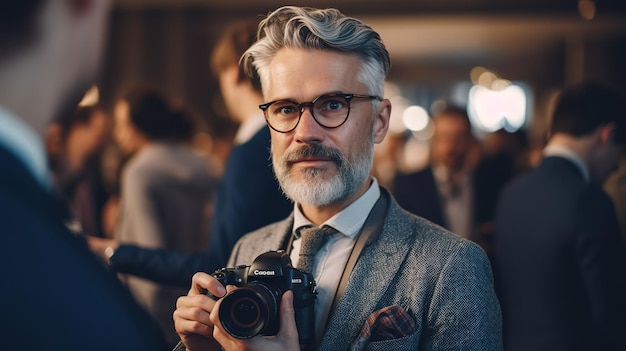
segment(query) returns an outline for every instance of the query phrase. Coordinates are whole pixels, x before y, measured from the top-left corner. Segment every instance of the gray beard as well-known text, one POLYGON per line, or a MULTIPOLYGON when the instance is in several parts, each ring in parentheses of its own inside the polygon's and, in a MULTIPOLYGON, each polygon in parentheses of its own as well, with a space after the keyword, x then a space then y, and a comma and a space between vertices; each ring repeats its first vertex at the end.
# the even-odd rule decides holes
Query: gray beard
MULTIPOLYGON (((295 157, 293 152, 285 157, 280 165, 273 161, 274 171, 284 194, 295 202, 313 206, 325 206, 345 199, 355 193, 358 189, 368 178, 373 165, 373 142, 368 151, 358 156, 353 164, 337 150, 318 147, 313 147, 314 150, 321 150, 322 155, 332 157, 337 166, 337 171, 329 180, 323 177, 320 170, 312 168, 304 170, 305 180, 295 180, 290 173, 290 157, 295 157)), ((321 156, 319 152, 313 151, 312 154, 321 156)))

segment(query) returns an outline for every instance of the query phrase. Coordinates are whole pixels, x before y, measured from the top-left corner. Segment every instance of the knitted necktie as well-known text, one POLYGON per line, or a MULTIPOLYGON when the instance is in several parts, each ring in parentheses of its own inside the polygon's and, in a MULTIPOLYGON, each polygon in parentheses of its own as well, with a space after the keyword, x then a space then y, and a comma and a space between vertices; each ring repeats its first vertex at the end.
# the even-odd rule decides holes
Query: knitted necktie
POLYGON ((298 265, 299 269, 309 273, 312 273, 315 256, 318 250, 324 243, 328 237, 328 236, 337 232, 335 229, 329 226, 323 226, 322 228, 316 227, 308 227, 300 229, 301 243, 298 265))

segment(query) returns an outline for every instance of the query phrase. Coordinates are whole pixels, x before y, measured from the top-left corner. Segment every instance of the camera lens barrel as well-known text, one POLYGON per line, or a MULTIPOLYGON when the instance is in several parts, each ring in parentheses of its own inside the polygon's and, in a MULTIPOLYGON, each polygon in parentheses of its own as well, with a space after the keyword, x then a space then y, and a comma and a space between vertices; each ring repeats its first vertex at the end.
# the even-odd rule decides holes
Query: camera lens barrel
POLYGON ((262 282, 255 281, 248 284, 233 291, 224 297, 219 312, 219 318, 225 330, 233 337, 243 339, 247 339, 259 335, 275 335, 277 331, 279 314, 279 306, 281 295, 279 290, 269 284, 262 282))

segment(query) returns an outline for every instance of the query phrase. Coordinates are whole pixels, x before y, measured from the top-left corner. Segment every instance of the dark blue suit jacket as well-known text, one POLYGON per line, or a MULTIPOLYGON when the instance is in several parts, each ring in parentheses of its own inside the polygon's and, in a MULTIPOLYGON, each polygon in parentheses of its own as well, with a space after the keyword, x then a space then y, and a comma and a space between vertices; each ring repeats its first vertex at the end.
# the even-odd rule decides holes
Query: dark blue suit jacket
POLYGON ((393 195, 400 206, 406 210, 412 213, 427 219, 432 222, 446 228, 447 226, 443 212, 441 200, 438 191, 432 168, 427 167, 422 170, 416 172, 405 174, 397 174, 393 183, 393 195))
POLYGON ((165 350, 159 330, 145 312, 141 310, 123 286, 88 249, 85 243, 65 228, 62 217, 62 204, 40 186, 31 174, 15 156, 0 145, 0 285, 0 307, 3 323, 0 333, 1 349, 40 350, 165 350))
POLYGON ((615 211, 610 198, 598 187, 585 182, 581 173, 572 162, 560 157, 546 157, 535 170, 511 183, 503 192, 496 216, 495 252, 496 256, 495 269, 497 286, 503 310, 505 350, 626 350, 622 334, 626 327, 626 252, 620 238, 615 211))
POLYGON ((293 203, 284 196, 274 175, 270 157, 270 137, 269 128, 264 126, 252 139, 233 148, 229 155, 222 181, 218 189, 211 226, 209 246, 207 252, 191 253, 184 253, 155 249, 148 249, 122 244, 111 260, 111 266, 115 271, 141 276, 158 282, 188 287, 194 273, 202 271, 211 273, 217 269, 225 266, 235 243, 245 234, 273 222, 286 218, 293 209, 293 203))

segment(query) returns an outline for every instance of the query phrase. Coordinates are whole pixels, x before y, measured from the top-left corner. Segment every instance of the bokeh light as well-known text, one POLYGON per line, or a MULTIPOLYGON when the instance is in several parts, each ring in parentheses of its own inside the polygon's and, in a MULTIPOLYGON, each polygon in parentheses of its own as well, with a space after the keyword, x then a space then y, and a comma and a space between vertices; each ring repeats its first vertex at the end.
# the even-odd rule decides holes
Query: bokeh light
POLYGON ((474 125, 484 131, 489 132, 493 132, 503 128, 510 133, 518 130, 523 127, 526 121, 526 115, 527 97, 525 91, 518 85, 507 83, 506 81, 491 85, 499 89, 495 89, 481 85, 475 85, 470 89, 468 103, 468 113, 471 120, 474 125))

